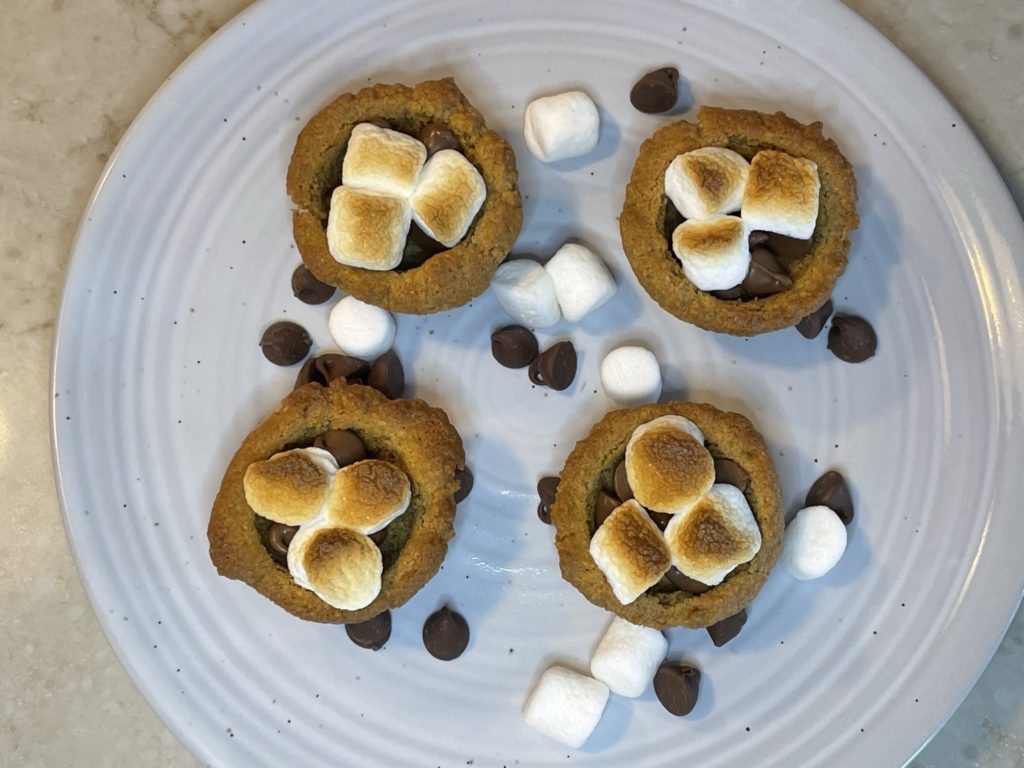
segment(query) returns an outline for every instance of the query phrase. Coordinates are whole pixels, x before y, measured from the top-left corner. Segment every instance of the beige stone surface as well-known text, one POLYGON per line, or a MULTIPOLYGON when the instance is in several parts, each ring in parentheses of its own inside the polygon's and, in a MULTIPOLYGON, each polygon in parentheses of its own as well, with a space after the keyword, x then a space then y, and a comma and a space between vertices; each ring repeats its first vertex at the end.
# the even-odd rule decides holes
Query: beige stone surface
MULTIPOLYGON (((0 762, 1 768, 55 766, 165 766, 183 768, 198 764, 162 725, 121 668, 100 629, 84 593, 63 532, 50 466, 47 384, 52 332, 63 276, 77 221, 105 162, 132 117, 187 54, 248 3, 244 0, 5 0, 0 25, 0 331, 0 484, 5 500, 5 534, 0 539, 0 762)), ((1019 84, 1024 65, 1024 4, 1017 0, 852 0, 849 4, 869 18, 929 74, 963 112, 998 163, 1019 206, 1024 202, 1024 95, 1019 84)), ((1024 766, 1024 622, 1019 615, 990 668, 952 721, 912 764, 916 768, 1024 766)))

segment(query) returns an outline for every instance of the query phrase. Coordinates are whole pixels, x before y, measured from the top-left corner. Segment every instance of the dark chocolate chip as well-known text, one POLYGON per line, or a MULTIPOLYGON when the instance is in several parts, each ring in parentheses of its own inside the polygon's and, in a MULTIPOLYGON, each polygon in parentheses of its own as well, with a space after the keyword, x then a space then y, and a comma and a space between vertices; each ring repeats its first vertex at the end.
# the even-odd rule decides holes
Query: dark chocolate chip
POLYGON ((798 239, 774 233, 769 233, 766 245, 782 263, 789 263, 804 257, 811 251, 812 239, 798 239))
POLYGON ((715 478, 715 482, 733 485, 741 490, 745 490, 750 479, 749 473, 733 460, 725 458, 714 458, 715 478))
POLYGON ((770 240, 770 233, 760 230, 753 230, 748 236, 748 246, 751 251, 758 247, 764 246, 770 240))
POLYGON ((439 151, 446 149, 453 149, 461 152, 463 148, 453 132, 444 125, 430 121, 421 127, 416 137, 426 146, 428 157, 439 151))
POLYGON ((740 612, 707 627, 707 631, 712 641, 716 647, 720 647, 735 638, 747 621, 747 616, 744 608, 740 612))
POLYGON ((666 578, 679 589, 696 595, 701 594, 709 590, 709 586, 687 576, 680 571, 673 565, 666 574, 666 578))
POLYGON ((779 293, 792 287, 792 279, 779 264, 773 253, 765 247, 758 247, 751 250, 751 260, 748 274, 741 284, 743 296, 762 297, 779 293))
POLYGON ((467 498, 473 488, 474 480, 473 474, 467 466, 456 471, 455 478, 458 484, 458 488, 454 496, 456 504, 460 503, 467 498))
POLYGON ((810 488, 805 499, 805 506, 812 506, 823 505, 832 509, 839 517, 845 525, 849 525, 854 519, 854 508, 851 493, 845 478, 838 471, 830 470, 817 479, 810 488))
POLYGON ((595 530, 601 526, 614 510, 621 506, 622 502, 616 497, 604 490, 600 490, 597 494, 595 502, 594 521, 594 526, 595 530))
POLYGON ((367 458, 367 453, 364 443, 356 433, 345 429, 331 429, 317 436, 313 442, 313 447, 329 451, 334 457, 340 468, 350 465, 367 458))
POLYGON ((308 353, 313 342, 306 330, 298 324, 286 321, 281 321, 273 324, 266 329, 261 337, 260 346, 263 353, 268 360, 276 365, 287 366, 300 362, 308 353))
POLYGON ((491 336, 491 352, 496 361, 507 368, 517 369, 529 366, 538 356, 539 348, 537 340, 533 333, 524 327, 515 325, 495 330, 491 336))
POLYGON ((369 364, 361 359, 335 353, 329 353, 308 359, 299 372, 294 387, 295 389, 312 382, 326 386, 333 380, 341 378, 350 383, 361 383, 369 371, 369 364))
POLYGON ((373 117, 368 119, 362 122, 370 123, 384 129, 393 129, 390 121, 385 118, 377 116, 379 117, 373 117))
POLYGON ((380 650, 386 643, 390 637, 392 629, 391 613, 387 610, 367 621, 345 625, 346 632, 353 643, 363 648, 375 651, 380 650))
POLYGON ((335 287, 325 283, 316 278, 313 274, 304 264, 300 264, 293 273, 291 280, 291 285, 294 296, 304 303, 312 305, 319 305, 330 299, 335 293, 335 287))
POLYGON ((799 321, 795 326, 799 333, 806 338, 811 339, 816 338, 820 333, 833 310, 833 305, 830 298, 819 308, 799 321))
POLYGON ((277 522, 273 522, 266 531, 266 548, 273 559, 280 564, 287 566, 287 552, 291 542, 295 534, 298 530, 298 526, 289 526, 277 522))
POLYGON ((673 515, 658 512, 647 509, 648 515, 658 528, 663 531, 667 528, 673 517, 673 515))
POLYGON ((835 356, 848 363, 860 363, 874 356, 877 348, 877 337, 873 328, 867 321, 860 317, 847 315, 836 315, 832 319, 828 335, 828 349, 832 351, 835 356))
POLYGON ((626 501, 635 497, 629 483, 626 468, 625 460, 621 460, 616 466, 613 475, 613 485, 615 493, 622 501, 626 501))
POLYGON ((551 511, 550 506, 541 501, 538 505, 537 512, 538 517, 544 524, 551 524, 551 511))
POLYGON ((689 714, 694 708, 699 695, 701 672, 692 666, 683 664, 663 663, 655 674, 653 683, 655 692, 658 699, 667 711, 676 716, 683 716, 689 714))
POLYGON ((368 385, 382 393, 390 399, 400 398, 404 392, 405 386, 405 379, 403 367, 400 360, 393 350, 389 350, 372 364, 366 379, 368 385))
POLYGON ((744 294, 742 285, 738 285, 731 288, 723 290, 718 290, 710 291, 711 295, 721 300, 732 301, 740 299, 744 294))
POLYGON ((630 93, 631 104, 639 111, 649 114, 659 113, 669 111, 675 106, 678 96, 678 84, 679 74, 678 70, 672 67, 666 67, 649 72, 636 82, 630 93))
POLYGON ((572 383, 575 377, 577 369, 577 353, 571 341, 563 341, 557 343, 541 354, 530 367, 530 378, 534 383, 541 383, 555 390, 561 391, 567 389, 572 383), (534 376, 535 366, 538 377, 534 376))
POLYGON ((444 606, 429 617, 425 622, 422 633, 424 645, 429 653, 436 658, 445 661, 452 660, 460 656, 465 650, 468 644, 470 634, 467 622, 461 615, 444 606))
POLYGON ((387 537, 390 526, 385 526, 386 527, 367 536, 376 546, 380 547, 387 537))

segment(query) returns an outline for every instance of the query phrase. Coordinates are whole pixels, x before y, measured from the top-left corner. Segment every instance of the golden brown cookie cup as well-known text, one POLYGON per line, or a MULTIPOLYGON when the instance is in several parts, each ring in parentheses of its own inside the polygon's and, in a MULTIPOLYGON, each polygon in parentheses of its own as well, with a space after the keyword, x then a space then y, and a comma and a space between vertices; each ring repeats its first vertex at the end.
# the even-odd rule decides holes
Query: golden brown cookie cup
POLYGON ((771 458, 760 434, 745 417, 704 404, 673 402, 662 405, 648 405, 610 412, 595 425, 587 437, 578 442, 565 463, 551 513, 562 576, 575 586, 588 600, 636 624, 660 628, 679 626, 696 628, 709 626, 740 611, 755 598, 777 559, 784 527, 781 493, 771 458), (594 528, 595 501, 599 490, 612 488, 612 475, 635 428, 660 416, 675 414, 692 420, 705 434, 707 448, 715 458, 729 458, 741 465, 751 476, 745 494, 761 532, 762 546, 751 561, 736 568, 721 583, 698 596, 675 588, 664 580, 628 605, 620 604, 588 551, 594 528))
POLYGON ((336 286, 363 301, 397 312, 429 314, 463 305, 487 289, 493 271, 509 253, 521 227, 522 211, 514 152, 496 132, 487 129, 483 116, 471 105, 451 78, 421 83, 413 87, 379 84, 352 94, 343 94, 313 117, 299 134, 287 173, 287 190, 293 202, 293 235, 304 262, 318 279, 336 286), (487 198, 465 237, 453 248, 436 253, 419 266, 405 270, 375 271, 339 264, 329 253, 325 229, 332 190, 340 183, 342 160, 354 125, 381 116, 398 130, 414 134, 426 123, 437 122, 449 128, 459 140, 465 155, 481 173, 487 188, 487 198))
POLYGON ((707 330, 749 336, 789 327, 819 308, 830 296, 836 281, 845 269, 849 247, 848 233, 860 224, 856 208, 856 183, 851 166, 833 141, 823 137, 820 121, 805 126, 784 114, 702 107, 695 122, 677 121, 661 128, 641 145, 627 189, 619 222, 624 251, 641 285, 662 308, 680 319, 707 330), (720 299, 697 288, 687 279, 663 232, 668 200, 664 193, 664 172, 674 156, 706 146, 727 147, 749 159, 763 149, 778 150, 816 162, 820 183, 819 212, 809 254, 787 265, 794 285, 781 293, 745 301, 720 299))
POLYGON ((336 381, 326 388, 312 383, 293 391, 268 418, 248 435, 230 462, 214 504, 208 531, 211 558, 221 575, 243 581, 289 612, 306 620, 333 623, 361 622, 407 601, 438 571, 454 529, 456 471, 464 466, 463 442, 443 411, 418 400, 389 400, 373 388, 336 381), (348 611, 333 608, 311 592, 296 585, 286 567, 276 564, 262 543, 258 518, 246 502, 242 481, 246 468, 255 461, 266 459, 291 444, 305 444, 328 429, 349 429, 359 434, 371 455, 395 463, 410 477, 413 493, 408 510, 389 526, 387 536, 380 545, 384 563, 381 592, 373 602, 360 610, 348 611))

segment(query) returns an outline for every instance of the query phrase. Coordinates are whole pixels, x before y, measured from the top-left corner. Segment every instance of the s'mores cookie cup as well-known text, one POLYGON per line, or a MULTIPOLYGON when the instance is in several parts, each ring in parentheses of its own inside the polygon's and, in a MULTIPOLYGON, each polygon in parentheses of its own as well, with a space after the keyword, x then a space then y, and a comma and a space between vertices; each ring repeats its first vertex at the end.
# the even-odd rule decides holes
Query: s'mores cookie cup
POLYGON ((456 473, 465 467, 462 441, 443 411, 419 400, 389 399, 375 389, 339 379, 326 386, 312 384, 300 387, 283 400, 278 409, 246 437, 227 468, 214 504, 208 530, 211 558, 221 575, 241 580, 294 615, 307 620, 334 623, 359 623, 404 603, 437 572, 445 556, 455 514, 456 473))
POLYGON ((620 232, 625 253, 641 285, 660 306, 678 318, 708 330, 748 336, 792 326, 824 305, 846 266, 850 231, 859 226, 853 170, 833 140, 823 137, 821 122, 804 125, 782 114, 703 107, 694 122, 678 121, 663 127, 641 145, 627 188, 620 220, 620 232))
POLYGON ((314 116, 298 135, 288 169, 287 189, 293 203, 293 235, 306 267, 320 280, 341 289, 364 302, 396 312, 426 314, 460 306, 487 289, 492 273, 508 254, 522 225, 522 210, 514 152, 497 133, 487 128, 482 114, 473 107, 450 77, 413 86, 380 84, 340 96, 314 116))
POLYGON ((745 417, 704 404, 673 402, 662 405, 646 405, 609 412, 574 449, 566 460, 551 511, 562 575, 589 600, 634 624, 657 628, 709 626, 739 612, 754 599, 778 558, 784 527, 781 493, 771 458, 760 434, 745 417))

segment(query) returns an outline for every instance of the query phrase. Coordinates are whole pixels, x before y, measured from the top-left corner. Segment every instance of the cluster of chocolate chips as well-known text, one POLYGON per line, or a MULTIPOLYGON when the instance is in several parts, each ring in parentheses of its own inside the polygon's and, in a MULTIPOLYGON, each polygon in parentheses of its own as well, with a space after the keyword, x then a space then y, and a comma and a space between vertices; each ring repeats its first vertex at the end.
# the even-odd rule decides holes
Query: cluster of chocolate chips
MULTIPOLYGON (((460 657, 468 646, 470 635, 468 623, 464 617, 446 605, 427 617, 423 627, 422 636, 424 646, 431 655, 439 660, 448 661, 460 657)), ((390 638, 392 630, 392 619, 390 611, 385 611, 364 622, 345 624, 346 632, 351 641, 359 647, 374 651, 381 650, 390 638)))
POLYGON ((299 372, 294 387, 295 389, 313 382, 325 386, 338 379, 343 379, 349 384, 363 384, 376 389, 390 399, 396 399, 402 397, 405 387, 405 379, 404 370, 400 360, 394 350, 390 350, 371 363, 362 359, 338 353, 329 353, 313 357, 307 360, 299 372))
POLYGON ((538 386, 544 386, 560 391, 567 389, 575 379, 577 368, 577 352, 571 341, 559 341, 543 352, 539 352, 539 344, 533 333, 525 327, 513 325, 500 328, 491 334, 491 351, 495 360, 505 367, 515 369, 528 367, 528 375, 532 383, 538 386))

